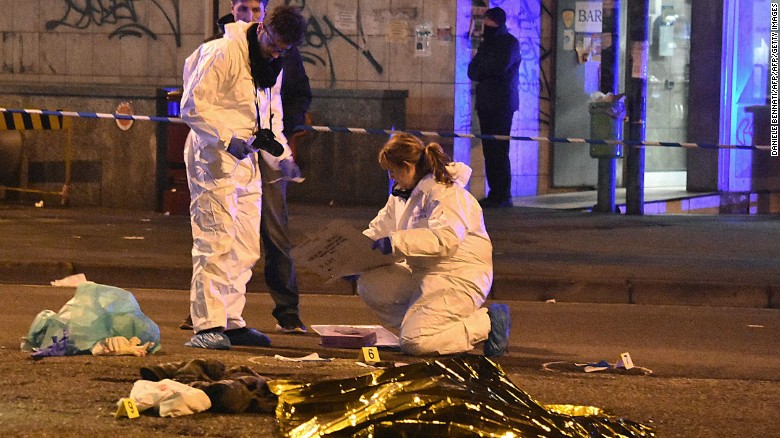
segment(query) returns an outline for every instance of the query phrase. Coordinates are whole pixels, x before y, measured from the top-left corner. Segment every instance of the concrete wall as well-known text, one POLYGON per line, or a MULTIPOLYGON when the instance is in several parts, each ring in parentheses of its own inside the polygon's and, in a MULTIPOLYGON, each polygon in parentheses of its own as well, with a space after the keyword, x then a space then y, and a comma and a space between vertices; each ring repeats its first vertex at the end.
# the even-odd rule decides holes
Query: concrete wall
MULTIPOLYGON (((207 18, 210 14, 211 0, 171 0, 123 2, 48 0, 32 0, 26 1, 0 0, 0 28, 3 32, 0 54, 3 67, 0 73, 0 83, 41 83, 174 85, 180 83, 184 60, 204 39, 207 18)), ((342 0, 302 2, 309 25, 302 51, 313 88, 408 90, 407 113, 409 128, 452 129, 454 66, 454 39, 432 37, 430 56, 415 56, 414 26, 423 22, 431 22, 435 33, 439 27, 455 32, 455 7, 450 0, 362 0, 358 2, 342 0), (390 28, 401 30, 390 42, 387 35, 390 28)), ((221 13, 228 12, 229 1, 220 1, 221 13)), ((271 6, 282 4, 282 0, 272 0, 271 6)))
MULTIPOLYGON (((131 101, 137 114, 155 114, 155 90, 159 87, 180 85, 183 62, 210 31, 212 0, 115 2, 50 0, 13 1, 0 0, 2 39, 0 46, 0 106, 11 108, 41 108, 113 113, 120 102, 131 101)), ((305 2, 303 7, 310 24, 302 51, 313 88, 352 90, 402 90, 409 95, 399 115, 405 119, 395 126, 451 131, 453 118, 454 38, 432 38, 430 56, 415 56, 414 26, 425 21, 454 33, 454 6, 446 0, 388 1, 382 0, 305 2), (394 39, 387 36, 389 29, 397 29, 394 39)), ((156 178, 157 148, 154 123, 138 121, 129 131, 121 131, 112 120, 79 119, 74 122, 74 181, 71 204, 146 209, 157 208, 156 178)), ((57 180, 64 168, 61 132, 25 132, 22 169, 17 172, 23 185, 48 190, 62 185, 57 180)), ((374 136, 344 136, 343 143, 370 141, 379 145, 386 139, 374 136)), ((220 2, 221 13, 227 13, 228 2, 220 2)), ((355 126, 359 119, 345 121, 344 125, 355 126)), ((366 124, 380 119, 362 118, 366 124)), ((365 128, 386 128, 391 126, 361 126, 365 128)), ((330 117, 319 117, 324 124, 330 117)), ((282 3, 274 0, 271 6, 282 3)))
MULTIPOLYGON (((288 184, 288 200, 321 203, 336 203, 342 205, 383 205, 389 193, 389 182, 387 172, 382 170, 378 163, 378 152, 387 139, 387 135, 357 135, 337 132, 315 133, 309 132, 296 141, 296 160, 307 180, 300 184, 288 184)), ((344 127, 353 124, 360 126, 393 126, 397 129, 405 129, 405 109, 408 93, 404 90, 348 90, 314 89, 310 113, 316 124, 344 127)))
MULTIPOLYGON (((72 182, 69 188, 70 204, 149 210, 156 209, 156 186, 157 140, 155 123, 135 121, 129 130, 121 130, 113 119, 75 118, 72 124, 72 182)), ((74 84, 58 86, 39 84, 5 84, 0 89, 0 101, 4 107, 45 109, 80 110, 87 108, 95 112, 112 113, 121 102, 132 102, 136 114, 155 114, 155 89, 150 87, 113 85, 100 87, 74 84)), ((23 147, 18 182, 6 182, 10 186, 20 186, 49 191, 60 191, 64 181, 64 161, 67 139, 66 131, 22 131, 23 147)), ((33 200, 43 199, 47 203, 57 203, 60 199, 50 196, 26 195, 22 198, 33 200)))
MULTIPOLYGON (((0 107, 63 108, 81 111, 114 112, 119 103, 130 100, 137 114, 154 114, 155 89, 180 85, 184 59, 210 34, 213 0, 171 0, 123 2, 50 0, 0 0, 0 29, 4 29, 0 47, 0 107)), ((313 88, 341 90, 400 90, 408 92, 404 110, 406 129, 453 131, 455 109, 456 41, 466 37, 455 30, 462 19, 456 16, 460 3, 471 4, 471 0, 326 0, 314 2, 293 2, 302 6, 309 23, 302 51, 313 88), (433 34, 427 56, 416 56, 414 31, 417 24, 430 23, 433 34)), ((154 184, 157 152, 155 128, 151 122, 138 122, 128 131, 119 131, 112 120, 78 120, 75 125, 76 157, 81 174, 89 174, 71 198, 74 204, 112 206, 144 209, 157 208, 158 201, 154 184), (124 194, 125 186, 137 188, 124 194)), ((539 113, 539 85, 550 74, 538 71, 541 59, 550 53, 539 48, 546 38, 539 28, 539 22, 551 9, 532 3, 498 0, 490 3, 507 9, 511 29, 519 30, 523 52, 523 100, 527 103, 513 132, 518 135, 546 135, 539 113)), ((548 148, 531 143, 513 146, 515 182, 512 190, 518 195, 532 195, 548 186, 542 179, 548 148)), ((56 133, 27 133, 24 147, 29 170, 46 172, 52 166, 33 164, 59 160, 39 139, 56 133)), ((474 162, 476 195, 485 191, 481 160, 474 162)), ((55 184, 35 181, 49 178, 32 175, 25 184, 55 184)), ((218 14, 228 13, 228 0, 220 0, 218 14)), ((445 148, 452 151, 452 141, 438 138, 445 148)), ((370 135, 370 141, 380 145, 385 139, 370 135)), ((464 154, 467 162, 479 152, 464 154)), ((390 126, 357 126, 369 128, 386 128, 390 126)), ((271 0, 271 8, 283 1, 271 0)))

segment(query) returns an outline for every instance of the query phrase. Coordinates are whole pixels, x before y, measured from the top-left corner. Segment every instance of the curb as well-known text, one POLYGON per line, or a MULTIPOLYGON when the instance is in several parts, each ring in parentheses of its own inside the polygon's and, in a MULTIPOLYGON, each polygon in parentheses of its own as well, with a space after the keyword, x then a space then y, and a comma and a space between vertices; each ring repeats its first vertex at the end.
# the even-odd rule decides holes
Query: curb
MULTIPOLYGON (((769 281, 764 283, 760 282, 687 281, 683 280, 673 281, 648 278, 611 278, 607 279, 587 278, 533 277, 512 275, 498 272, 495 276, 493 287, 489 300, 541 302, 553 299, 557 302, 579 303, 665 305, 763 308, 780 308, 780 285, 769 281)), ((26 262, 0 261, 0 284, 13 284, 49 285, 51 281, 82 272, 90 281, 125 288, 188 290, 192 268, 172 267, 132 266, 62 262, 26 262)), ((354 282, 338 281, 327 284, 315 274, 305 271, 297 271, 300 294, 355 295, 354 282)), ((250 292, 264 292, 268 290, 259 263, 247 287, 250 292)))

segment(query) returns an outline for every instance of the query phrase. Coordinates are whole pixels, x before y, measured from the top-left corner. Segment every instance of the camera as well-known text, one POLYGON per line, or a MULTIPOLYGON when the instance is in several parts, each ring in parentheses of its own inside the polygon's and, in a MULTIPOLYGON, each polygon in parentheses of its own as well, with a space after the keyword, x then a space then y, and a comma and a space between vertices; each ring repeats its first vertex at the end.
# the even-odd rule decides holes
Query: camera
POLYGON ((255 138, 251 146, 256 150, 263 150, 276 157, 280 156, 284 151, 284 146, 275 139, 275 135, 271 129, 263 128, 254 133, 255 138))

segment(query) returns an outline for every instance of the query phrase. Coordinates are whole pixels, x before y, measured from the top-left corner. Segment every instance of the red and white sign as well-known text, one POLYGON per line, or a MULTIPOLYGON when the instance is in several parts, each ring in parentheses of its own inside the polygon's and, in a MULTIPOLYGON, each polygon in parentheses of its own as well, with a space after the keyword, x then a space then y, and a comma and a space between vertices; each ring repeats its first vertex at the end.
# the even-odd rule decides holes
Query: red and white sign
MULTIPOLYGON (((134 115, 134 111, 132 106, 130 102, 121 102, 117 107, 115 111, 116 114, 130 115, 134 115)), ((129 130, 132 126, 135 120, 129 119, 116 119, 116 123, 119 128, 124 131, 129 130)))

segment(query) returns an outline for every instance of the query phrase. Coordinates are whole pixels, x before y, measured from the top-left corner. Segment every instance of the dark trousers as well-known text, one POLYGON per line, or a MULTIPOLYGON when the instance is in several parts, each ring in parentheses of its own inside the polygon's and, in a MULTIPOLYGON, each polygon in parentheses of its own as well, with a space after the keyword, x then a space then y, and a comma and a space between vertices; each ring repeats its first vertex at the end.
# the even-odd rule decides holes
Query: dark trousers
POLYGON ((299 314, 299 296, 294 265, 291 255, 291 245, 288 233, 288 210, 286 200, 286 181, 268 182, 281 176, 281 172, 271 168, 261 157, 260 166, 262 181, 262 207, 260 231, 262 243, 262 250, 264 261, 264 272, 265 280, 270 289, 270 293, 275 305, 272 315, 278 320, 283 316, 289 314, 299 314))
MULTIPOLYGON (((500 201, 511 199, 511 168, 509 156, 509 141, 482 139, 486 178, 490 189, 488 198, 500 201)), ((509 111, 503 112, 492 112, 478 111, 481 134, 498 135, 509 135, 511 130, 513 116, 514 112, 509 111)))

